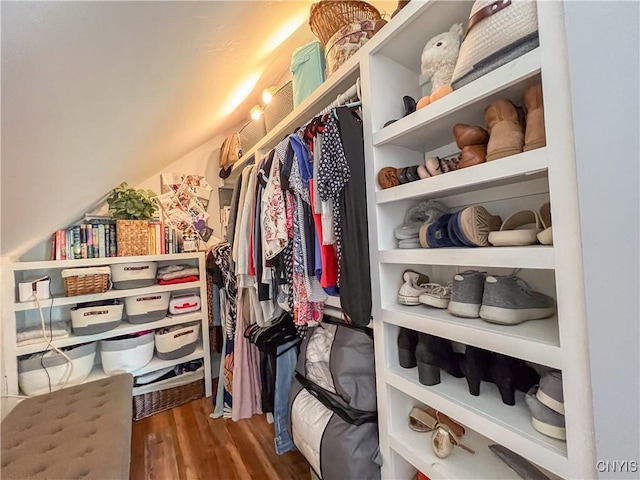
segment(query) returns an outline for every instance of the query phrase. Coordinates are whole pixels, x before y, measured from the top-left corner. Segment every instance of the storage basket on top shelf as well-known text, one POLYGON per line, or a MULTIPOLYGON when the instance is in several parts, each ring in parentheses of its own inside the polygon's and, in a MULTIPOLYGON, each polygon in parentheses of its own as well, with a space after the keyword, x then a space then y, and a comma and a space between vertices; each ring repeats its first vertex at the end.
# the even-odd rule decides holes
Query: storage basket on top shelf
POLYGON ((62 270, 61 275, 65 283, 66 296, 76 296, 108 292, 110 280, 110 269, 107 265, 103 267, 92 267, 65 269, 62 270))
POLYGON ((293 85, 291 80, 277 90, 274 94, 271 100, 264 110, 264 120, 267 133, 276 127, 287 115, 293 111, 293 85))
POLYGON ((241 145, 243 156, 261 140, 267 133, 264 116, 260 116, 257 120, 253 120, 244 125, 239 132, 241 145))
POLYGON ((339 30, 347 25, 364 20, 373 20, 374 22, 382 19, 378 10, 373 6, 366 2, 359 0, 340 1, 330 0, 322 0, 311 5, 309 23, 311 30, 318 38, 324 47, 332 36, 339 30))
POLYGON ((116 222, 116 230, 117 252, 117 256, 136 256, 149 254, 149 224, 148 220, 124 220, 118 219, 116 222))

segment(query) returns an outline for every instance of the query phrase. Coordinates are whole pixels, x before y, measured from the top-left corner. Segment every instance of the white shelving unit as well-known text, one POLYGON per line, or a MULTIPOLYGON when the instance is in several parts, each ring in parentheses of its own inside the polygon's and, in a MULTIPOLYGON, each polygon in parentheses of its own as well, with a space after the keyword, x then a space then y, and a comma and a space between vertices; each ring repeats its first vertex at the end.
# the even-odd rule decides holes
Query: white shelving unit
MULTIPOLYGON (((201 310, 179 315, 169 315, 158 321, 139 324, 129 324, 125 319, 114 329, 101 333, 89 335, 72 335, 51 341, 54 346, 61 347, 76 345, 143 331, 198 321, 201 326, 200 344, 192 354, 175 360, 162 360, 154 356, 150 363, 133 373, 134 377, 189 361, 199 359, 203 360, 206 397, 211 395, 211 362, 209 351, 207 295, 204 252, 190 253, 147 256, 99 258, 78 260, 6 263, 2 265, 3 291, 3 360, 5 367, 3 391, 11 395, 20 395, 17 372, 17 357, 47 350, 49 345, 43 341, 17 343, 16 332, 18 323, 33 323, 33 317, 38 315, 37 302, 19 302, 17 296, 17 284, 22 280, 47 274, 51 279, 52 298, 39 301, 47 323, 50 313, 53 320, 69 320, 69 308, 78 303, 174 291, 191 291, 201 296, 201 310), (198 267, 200 274, 198 281, 169 285, 154 285, 150 287, 118 290, 112 289, 103 293, 66 297, 60 272, 64 269, 80 267, 101 266, 148 261, 157 262, 159 266, 183 263, 198 267)), ((98 351, 93 369, 85 382, 107 377, 100 364, 100 356, 98 351)), ((148 385, 144 392, 153 391, 148 385)))

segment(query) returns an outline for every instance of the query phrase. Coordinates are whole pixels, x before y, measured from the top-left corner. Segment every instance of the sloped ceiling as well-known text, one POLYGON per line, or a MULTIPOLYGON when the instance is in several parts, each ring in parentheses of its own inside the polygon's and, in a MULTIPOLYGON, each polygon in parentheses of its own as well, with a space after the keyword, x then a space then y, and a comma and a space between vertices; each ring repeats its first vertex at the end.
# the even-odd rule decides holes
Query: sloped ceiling
POLYGON ((249 108, 258 102, 261 89, 276 83, 287 71, 293 49, 314 39, 307 24, 310 1, 155 2, 1 2, 2 42, 1 103, 2 112, 1 219, 1 255, 19 255, 60 228, 76 220, 122 180, 134 185, 213 137, 247 121, 249 108))

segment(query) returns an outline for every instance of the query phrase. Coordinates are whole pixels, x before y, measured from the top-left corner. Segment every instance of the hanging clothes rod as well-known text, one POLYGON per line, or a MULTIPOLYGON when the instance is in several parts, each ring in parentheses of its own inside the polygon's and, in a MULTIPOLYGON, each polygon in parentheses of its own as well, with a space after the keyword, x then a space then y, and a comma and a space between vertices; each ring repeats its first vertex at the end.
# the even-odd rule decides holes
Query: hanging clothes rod
POLYGON ((333 102, 320 112, 319 115, 323 115, 329 113, 333 109, 339 106, 343 106, 356 98, 359 102, 361 100, 360 77, 358 77, 355 84, 343 93, 338 95, 335 101, 333 102))

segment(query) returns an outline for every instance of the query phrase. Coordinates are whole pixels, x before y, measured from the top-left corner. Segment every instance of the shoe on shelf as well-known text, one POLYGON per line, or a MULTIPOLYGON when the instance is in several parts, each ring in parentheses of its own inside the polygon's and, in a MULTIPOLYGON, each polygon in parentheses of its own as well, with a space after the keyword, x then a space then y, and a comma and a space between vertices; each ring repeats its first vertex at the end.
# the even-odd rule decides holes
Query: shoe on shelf
POLYGON ((523 101, 526 111, 526 124, 523 151, 529 151, 546 146, 546 141, 544 117, 543 95, 541 82, 528 88, 524 95, 523 101))
POLYGON ((422 276, 417 272, 408 270, 403 273, 404 284, 400 287, 398 295, 398 301, 400 304, 413 306, 420 305, 419 296, 426 292, 426 289, 423 284, 428 283, 429 279, 428 276, 422 276), (420 280, 426 278, 426 282, 420 283, 420 280))
POLYGON ((511 215, 507 218, 498 231, 493 231, 489 233, 488 240, 493 246, 521 246, 537 244, 538 242, 537 235, 543 230, 543 226, 540 217, 537 212, 530 210, 522 210, 511 215))
POLYGON ((461 169, 481 164, 486 162, 487 150, 487 145, 472 145, 470 146, 466 146, 462 149, 460 154, 458 168, 461 169))
POLYGON ((378 173, 377 177, 379 185, 383 189, 391 188, 400 185, 398 177, 397 169, 393 167, 383 167, 378 173))
POLYGON ((425 285, 426 291, 419 297, 419 301, 423 304, 442 309, 447 309, 450 299, 452 284, 450 283, 444 286, 436 283, 428 283, 425 285))
POLYGON ((490 381, 489 375, 491 360, 491 352, 468 344, 465 349, 465 354, 461 364, 461 368, 468 385, 469 393, 474 396, 479 396, 481 381, 490 381))
POLYGON ((544 245, 552 245, 553 243, 552 221, 551 217, 550 204, 551 203, 547 202, 540 207, 539 214, 543 229, 537 236, 537 240, 544 245))
POLYGON ((416 348, 418 341, 418 337, 417 332, 400 326, 400 330, 397 338, 397 342, 399 359, 399 365, 403 368, 412 368, 416 367, 416 348))
POLYGON ((454 353, 450 340, 419 332, 418 333, 418 342, 415 355, 418 368, 419 382, 424 385, 430 386, 435 385, 440 383, 440 369, 444 370, 451 375, 457 378, 461 378, 464 376, 461 370, 460 365, 463 355, 459 353, 454 353))
POLYGON ((482 127, 463 124, 456 124, 453 128, 453 132, 458 148, 461 150, 468 146, 481 145, 486 145, 489 140, 489 133, 482 127))
POLYGON ((547 436, 561 440, 566 440, 565 416, 548 407, 538 400, 537 396, 538 386, 533 386, 525 396, 525 401, 532 415, 532 425, 535 430, 547 436))
POLYGON ((555 300, 549 296, 533 290, 523 279, 514 275, 492 275, 485 278, 482 305, 479 311, 479 317, 488 322, 506 325, 515 325, 529 320, 542 319, 552 316, 555 310, 555 300))
POLYGON ((457 237, 469 246, 478 247, 491 245, 488 240, 490 232, 495 231, 500 229, 502 222, 501 216, 493 216, 487 209, 480 205, 474 205, 461 210, 458 214, 453 227, 457 237))
POLYGON ((449 313, 455 316, 467 318, 479 318, 485 283, 485 273, 472 270, 469 270, 455 275, 452 284, 451 296, 448 308, 449 313))
POLYGON ((515 106, 511 101, 504 99, 500 99, 488 106, 485 110, 485 120, 487 124, 490 137, 487 146, 487 161, 495 160, 523 152, 524 138, 524 131, 515 106))
POLYGON ((546 406, 558 413, 564 415, 565 413, 562 382, 562 375, 560 371, 551 371, 542 376, 539 382, 539 388, 536 393, 536 398, 546 406))
MULTIPOLYGON (((408 96, 403 96, 404 112, 401 118, 403 118, 416 111, 416 101, 412 97, 408 96)), ((386 122, 383 126, 383 128, 388 126, 397 121, 399 119, 394 119, 386 122)))

